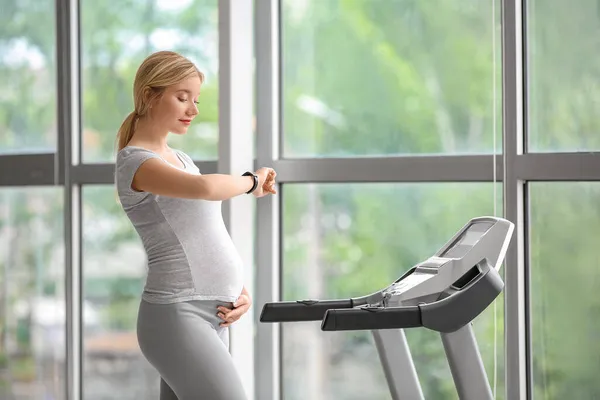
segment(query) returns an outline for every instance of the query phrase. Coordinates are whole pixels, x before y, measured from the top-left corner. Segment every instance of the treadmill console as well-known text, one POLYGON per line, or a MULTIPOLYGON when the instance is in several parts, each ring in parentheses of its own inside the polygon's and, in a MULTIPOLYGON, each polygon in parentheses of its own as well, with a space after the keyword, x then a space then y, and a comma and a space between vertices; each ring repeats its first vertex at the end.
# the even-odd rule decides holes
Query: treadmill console
POLYGON ((475 246, 480 239, 493 227, 494 222, 481 221, 479 222, 475 222, 469 225, 456 240, 444 249, 442 249, 439 256, 445 258, 457 258, 459 259, 465 256, 471 248, 475 246))
POLYGON ((424 326, 438 331, 450 331, 464 325, 485 309, 502 290, 503 284, 498 272, 508 247, 514 227, 510 221, 494 217, 480 217, 472 219, 450 238, 435 254, 412 267, 390 285, 378 291, 349 299, 317 300, 313 299, 270 303, 265 304, 260 318, 261 322, 282 322, 323 320, 323 330, 368 329, 390 329, 394 327, 424 326))
POLYGON ((500 219, 482 217, 473 219, 460 230, 443 246, 432 256, 412 268, 395 282, 380 292, 381 297, 369 297, 367 303, 388 306, 413 305, 431 301, 443 295, 447 295, 449 289, 464 281, 474 279, 474 268, 483 261, 492 267, 496 266, 498 258, 503 258, 507 243, 512 231, 511 223, 500 219))
POLYGON ((384 298, 387 295, 392 296, 392 295, 396 296, 424 282, 429 279, 434 277, 436 275, 429 273, 421 273, 415 271, 409 275, 405 278, 400 280, 392 285, 384 291, 384 298))

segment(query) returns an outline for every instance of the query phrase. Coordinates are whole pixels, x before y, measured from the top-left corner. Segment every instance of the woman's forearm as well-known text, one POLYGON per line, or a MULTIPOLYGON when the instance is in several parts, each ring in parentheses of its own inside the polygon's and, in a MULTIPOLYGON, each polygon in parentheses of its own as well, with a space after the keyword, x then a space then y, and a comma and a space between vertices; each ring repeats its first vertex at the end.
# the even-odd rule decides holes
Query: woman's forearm
POLYGON ((208 174, 199 176, 198 178, 203 184, 203 197, 207 200, 211 200, 220 201, 227 200, 233 197, 238 196, 247 192, 253 187, 254 182, 254 178, 250 176, 237 176, 222 174, 208 174))

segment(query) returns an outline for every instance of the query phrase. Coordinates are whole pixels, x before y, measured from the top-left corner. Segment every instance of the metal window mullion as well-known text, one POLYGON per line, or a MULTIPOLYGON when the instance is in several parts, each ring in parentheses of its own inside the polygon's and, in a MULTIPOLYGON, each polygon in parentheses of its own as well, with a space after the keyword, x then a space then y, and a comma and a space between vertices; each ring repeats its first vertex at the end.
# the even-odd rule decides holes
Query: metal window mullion
POLYGON ((518 178, 527 181, 600 181, 600 152, 587 152, 585 153, 529 153, 518 155, 514 161, 514 168, 518 178))
POLYGON ((506 399, 520 400, 527 398, 527 351, 525 331, 525 299, 524 252, 523 181, 519 179, 515 166, 517 157, 523 153, 523 98, 522 47, 521 0, 502 0, 503 111, 503 158, 504 211, 506 218, 516 224, 512 243, 506 255, 505 270, 505 375, 506 399))
POLYGON ((529 153, 529 122, 530 117, 529 96, 529 78, 527 18, 527 10, 528 0, 518 0, 516 5, 520 23, 516 43, 521 45, 519 65, 521 69, 521 81, 519 86, 522 90, 520 97, 522 104, 521 136, 517 136, 517 145, 522 146, 517 150, 515 158, 515 179, 522 183, 519 194, 521 222, 520 261, 523 267, 522 279, 523 295, 523 333, 525 365, 525 391, 524 395, 526 399, 533 399, 532 348, 532 331, 530 276, 531 261, 530 256, 530 239, 529 224, 531 213, 529 201, 529 190, 528 181, 525 175, 527 169, 520 168, 519 161, 527 161, 529 153))
MULTIPOLYGON (((492 163, 493 155, 489 155, 407 156, 380 158, 333 159, 328 158, 271 160, 267 162, 277 170, 279 183, 375 182, 494 182, 494 173, 492 163)), ((600 181, 600 153, 596 152, 586 153, 542 153, 517 155, 513 160, 513 167, 516 178, 525 181, 600 181)), ((54 183, 51 171, 54 155, 50 154, 32 155, 0 156, 0 170, 10 170, 11 174, 0 175, 0 186, 25 185, 50 185, 54 183)), ((73 166, 70 172, 72 184, 114 184, 114 163, 99 163, 97 164, 82 164, 73 166)), ((204 174, 217 173, 217 162, 197 160, 194 162, 204 174)), ((496 157, 497 181, 503 181, 503 157, 496 157)), ((265 165, 265 161, 254 160, 252 169, 265 165)))
POLYGON ((5 186, 31 186, 54 185, 58 182, 54 174, 56 154, 50 153, 45 154, 22 154, 0 155, 0 187, 5 186))
MULTIPOLYGON (((244 172, 253 169, 253 154, 249 151, 253 143, 252 127, 253 111, 253 71, 251 67, 253 60, 252 34, 253 30, 253 0, 222 0, 218 2, 219 50, 219 153, 216 165, 218 173, 240 175, 244 172)), ((244 285, 254 297, 254 266, 253 229, 254 225, 253 204, 254 197, 242 195, 223 202, 223 218, 234 243, 242 259, 244 267, 244 285)), ((254 319, 246 315, 230 328, 230 336, 231 351, 234 362, 242 373, 241 378, 249 397, 254 393, 254 319)))
MULTIPOLYGON (((256 77, 256 97, 257 166, 275 166, 279 155, 280 109, 279 20, 279 0, 256 0, 255 25, 256 77)), ((266 303, 280 300, 280 271, 281 261, 280 238, 281 232, 280 195, 268 196, 257 201, 257 241, 255 307, 255 319, 258 320, 262 305, 266 303)), ((258 400, 277 400, 281 398, 281 353, 279 324, 263 324, 259 323, 257 327, 255 361, 256 380, 254 397, 258 400)))
POLYGON ((70 338, 67 343, 68 349, 66 354, 70 356, 66 359, 71 363, 69 370, 69 387, 71 391, 66 400, 78 400, 83 398, 83 336, 83 326, 82 305, 83 301, 82 284, 83 280, 82 271, 82 186, 72 182, 65 186, 65 193, 70 192, 65 199, 65 230, 69 239, 71 243, 65 242, 65 251, 67 272, 69 270, 66 288, 67 298, 67 337, 70 338))
POLYGON ((284 183, 292 182, 296 183, 357 182, 489 182, 502 180, 502 158, 483 154, 485 155, 411 156, 404 156, 341 158, 289 159, 273 160, 273 165, 277 172, 278 181, 284 183), (494 173, 494 159, 496 163, 496 177, 494 173))
POLYGON ((67 400, 77 400, 81 399, 82 377, 81 300, 81 250, 80 187, 72 183, 72 164, 78 161, 78 155, 73 152, 75 139, 78 137, 80 128, 79 103, 79 17, 77 0, 56 0, 55 5, 57 33, 57 133, 57 163, 55 184, 64 185, 64 216, 63 220, 65 259, 65 337, 66 341, 65 392, 67 400))

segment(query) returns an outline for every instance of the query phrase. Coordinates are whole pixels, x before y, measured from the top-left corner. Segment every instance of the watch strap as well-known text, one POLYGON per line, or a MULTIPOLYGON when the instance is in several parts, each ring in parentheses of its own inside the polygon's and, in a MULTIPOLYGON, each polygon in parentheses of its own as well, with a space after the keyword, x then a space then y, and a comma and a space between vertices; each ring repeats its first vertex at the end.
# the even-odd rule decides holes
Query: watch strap
POLYGON ((249 194, 253 192, 257 188, 258 184, 258 176, 253 173, 249 171, 248 171, 241 175, 243 176, 252 176, 254 182, 252 187, 248 192, 247 190, 246 194, 249 194))

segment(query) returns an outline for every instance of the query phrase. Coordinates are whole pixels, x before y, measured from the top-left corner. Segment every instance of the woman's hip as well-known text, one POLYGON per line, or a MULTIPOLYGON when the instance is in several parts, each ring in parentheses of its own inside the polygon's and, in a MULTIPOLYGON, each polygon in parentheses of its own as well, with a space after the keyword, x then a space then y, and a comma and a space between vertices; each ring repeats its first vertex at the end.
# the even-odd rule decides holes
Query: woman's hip
POLYGON ((137 325, 137 334, 140 347, 166 341, 173 341, 182 340, 192 335, 198 340, 204 335, 218 335, 228 348, 228 329, 220 326, 223 321, 217 316, 217 306, 232 306, 225 302, 214 300, 196 300, 165 304, 151 303, 141 299, 138 312, 137 325))
POLYGON ((245 399, 242 385, 228 350, 228 328, 219 327, 221 321, 217 314, 217 307, 228 303, 210 300, 190 301, 168 304, 155 304, 142 300, 139 307, 137 330, 140 348, 145 357, 158 371, 161 376, 181 400, 201 398, 220 399, 245 399))

